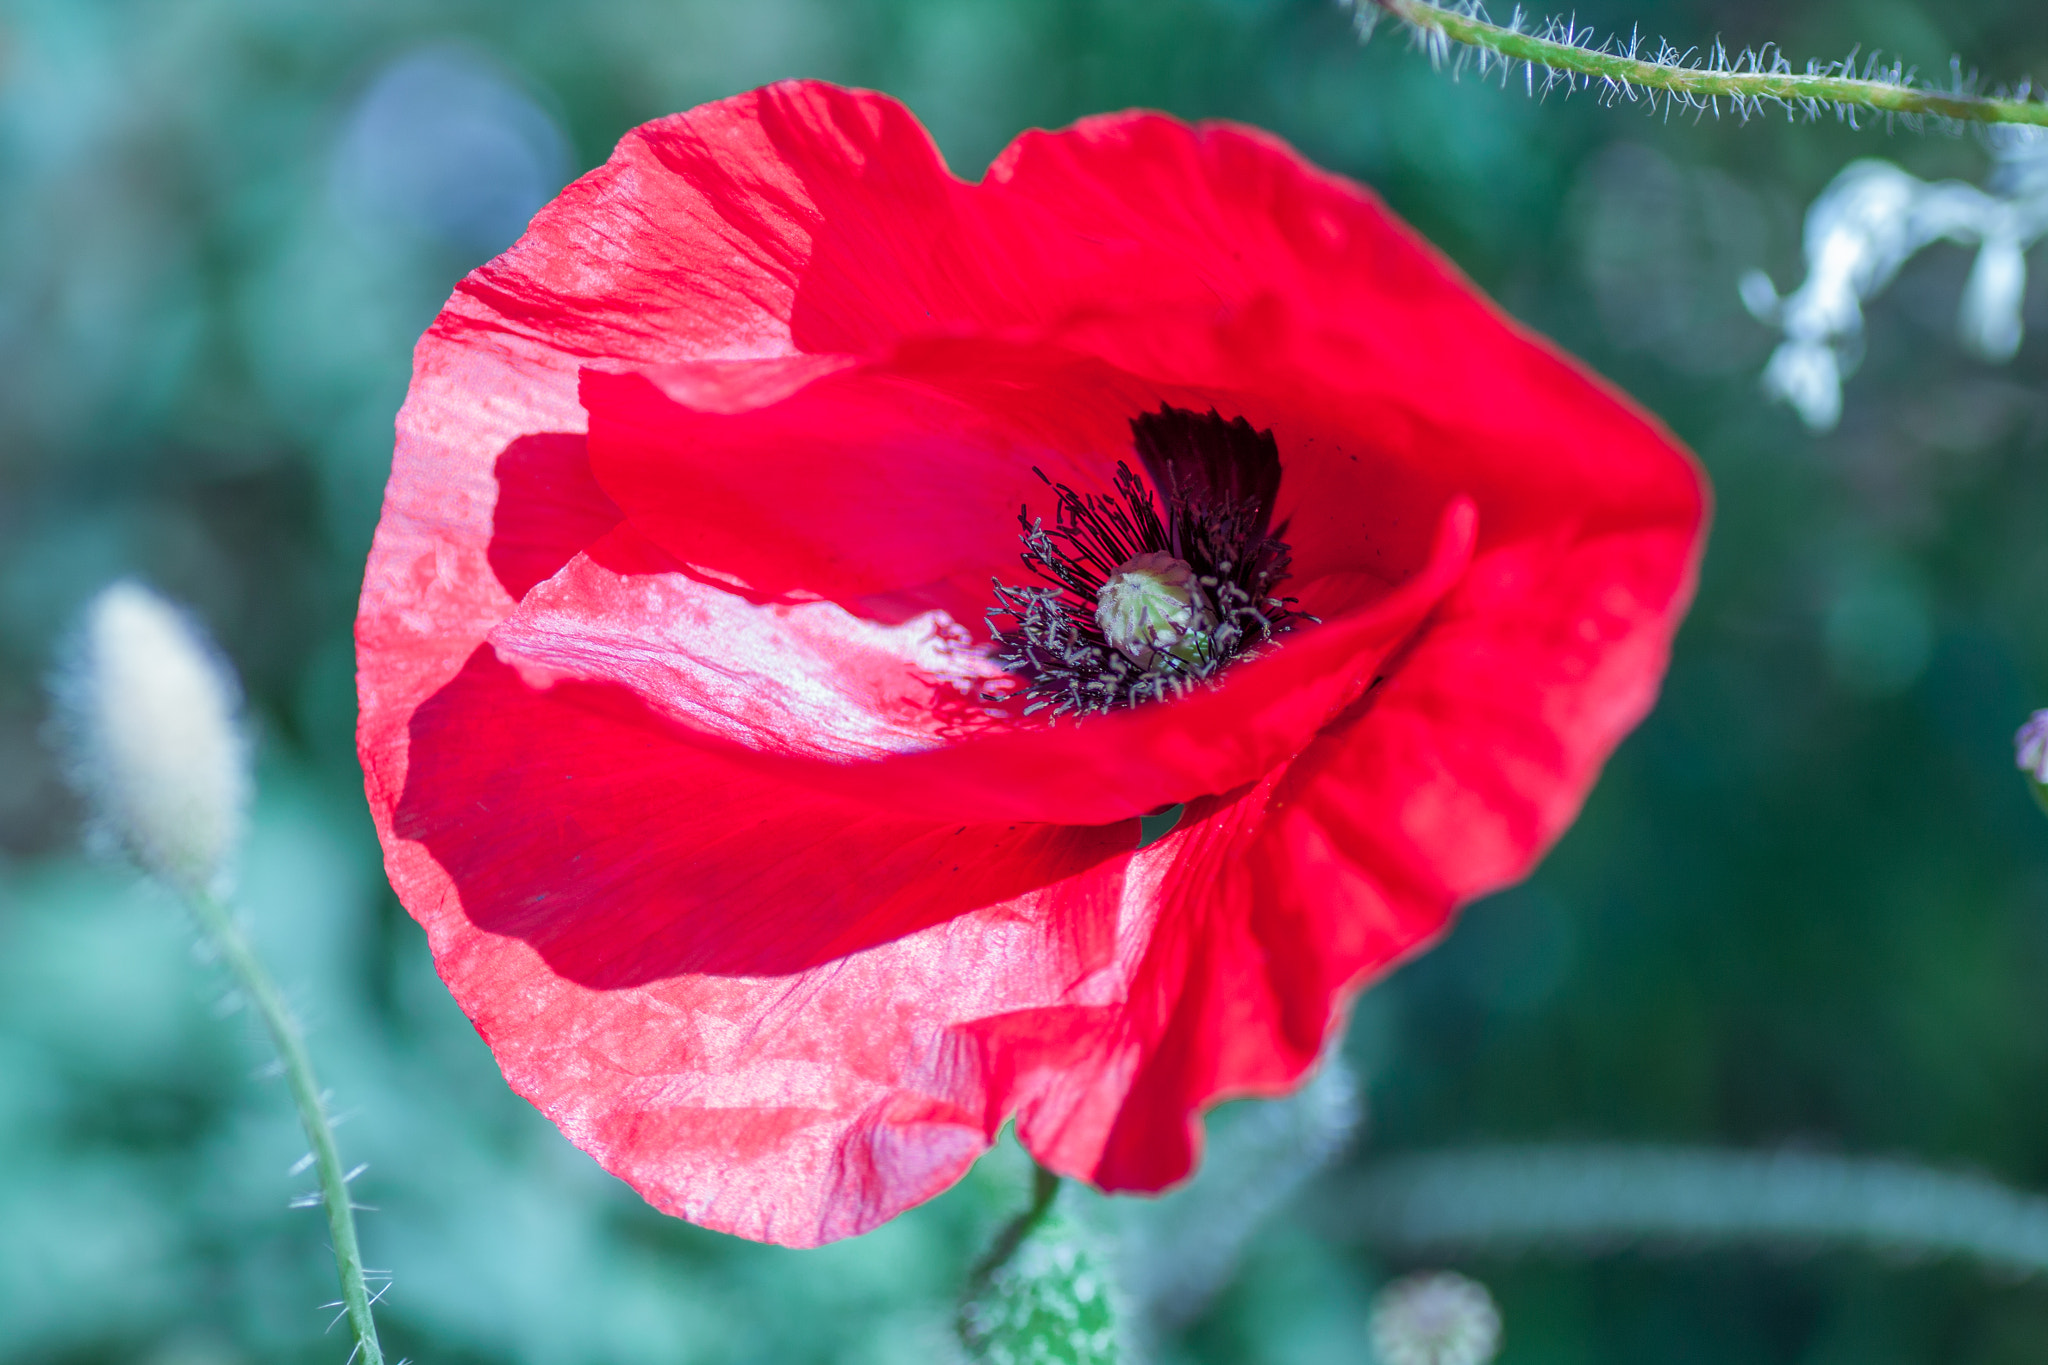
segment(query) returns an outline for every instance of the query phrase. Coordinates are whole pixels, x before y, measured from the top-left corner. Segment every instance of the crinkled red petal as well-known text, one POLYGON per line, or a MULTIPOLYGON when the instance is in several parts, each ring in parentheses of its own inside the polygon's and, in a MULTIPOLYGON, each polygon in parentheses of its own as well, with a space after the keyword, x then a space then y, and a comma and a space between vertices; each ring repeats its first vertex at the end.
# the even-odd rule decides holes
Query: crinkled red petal
POLYGON ((1607 753, 1649 705, 1693 581, 1705 496, 1692 464, 1655 423, 1504 317, 1368 195, 1257 133, 1128 114, 1020 138, 977 186, 951 178, 914 118, 885 97, 792 82, 648 125, 540 214, 518 246, 465 281, 420 345, 358 623, 362 757, 390 877, 513 1085, 657 1205, 718 1229, 800 1245, 858 1233, 945 1187, 1009 1116, 1047 1164, 1113 1188, 1159 1189, 1190 1169, 1199 1108, 1221 1095, 1280 1091, 1313 1063, 1346 991, 1437 932, 1456 903, 1520 876, 1572 817, 1607 753), (1327 618, 1199 696, 1062 728, 993 723, 971 701, 979 578, 1015 562, 1015 503, 1037 498, 1031 465, 1099 487, 1121 455, 1120 422, 1156 401, 1213 405, 1276 432, 1300 589, 1327 618), (1131 816, 1152 801, 1193 797, 1176 832, 1139 853, 1131 816))

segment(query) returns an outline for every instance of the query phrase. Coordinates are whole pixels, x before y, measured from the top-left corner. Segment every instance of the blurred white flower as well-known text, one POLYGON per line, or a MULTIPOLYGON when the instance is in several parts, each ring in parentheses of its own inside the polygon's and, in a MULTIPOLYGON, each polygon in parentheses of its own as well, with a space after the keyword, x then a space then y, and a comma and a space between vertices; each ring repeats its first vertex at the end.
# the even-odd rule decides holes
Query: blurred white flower
POLYGON ((2023 331, 2021 308, 2026 284, 2025 243, 2011 231, 1986 235, 1965 288, 1958 322, 1965 345, 1988 361, 2001 362, 2011 359, 2019 347, 2023 331))
POLYGON ((2015 735, 2016 762, 2018 767, 2037 783, 2048 785, 2048 708, 2035 712, 2015 735))
POLYGON ((1371 1322, 1372 1345, 1381 1365, 1487 1365, 1499 1351, 1501 1336, 1500 1314, 1485 1286, 1454 1272, 1438 1271, 1410 1275, 1385 1286, 1375 1298, 1371 1322))
POLYGON ((2038 127, 2015 125, 1996 125, 1985 131, 1994 159, 1991 185, 1994 192, 2007 199, 2018 200, 2032 199, 2048 193, 2048 130, 2038 127))
POLYGON ((1803 237, 1807 277, 1797 290, 1781 298, 1766 274, 1752 270, 1741 282, 1742 299, 1754 316, 1781 329, 1785 335, 1762 379, 1766 392, 1792 405, 1811 430, 1830 430, 1841 417, 1840 381, 1860 359, 1864 301, 1883 289, 1912 255, 1938 239, 1978 245, 1978 255, 1959 308, 1958 329, 1964 345, 1988 361, 2003 362, 2016 353, 2022 338, 2021 306, 2026 286, 2025 250, 2048 231, 2048 137, 2033 129, 2001 129, 1991 142, 1995 163, 1990 192, 1957 182, 1926 183, 1884 160, 1858 159, 1840 173, 1808 210, 1803 237))
POLYGON ((52 686, 61 735, 69 750, 68 776, 91 807, 95 837, 115 843, 146 870, 186 892, 209 891, 220 885, 239 834, 250 786, 247 745, 235 721, 240 691, 230 668, 186 614, 144 586, 123 581, 104 589, 87 605, 52 686))
POLYGON ((1830 430, 1838 423, 1842 406, 1840 361, 1834 348, 1822 341, 1788 341, 1779 346, 1768 362, 1763 379, 1766 391, 1790 404, 1811 430, 1830 430))

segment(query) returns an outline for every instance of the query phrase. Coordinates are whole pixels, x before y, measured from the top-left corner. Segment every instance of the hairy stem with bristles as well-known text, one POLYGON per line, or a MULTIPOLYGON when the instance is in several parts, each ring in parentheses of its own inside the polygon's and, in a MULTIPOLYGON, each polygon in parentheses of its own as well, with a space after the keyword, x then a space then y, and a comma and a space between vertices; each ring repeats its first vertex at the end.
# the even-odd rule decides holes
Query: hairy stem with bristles
POLYGON ((203 929, 269 1031, 314 1158, 340 1278, 342 1301, 357 1345, 350 1359, 363 1365, 384 1365, 374 1322, 344 1168, 300 1028, 285 999, 231 915, 220 902, 204 892, 194 892, 188 899, 203 929))
POLYGON ((1449 9, 1426 0, 1352 0, 1367 20, 1376 8, 1410 26, 1440 58, 1453 42, 1534 73, 1595 86, 1617 97, 1668 97, 1692 107, 1707 108, 1724 99, 1742 111, 1767 103, 1816 114, 1826 108, 1965 122, 2048 126, 2048 103, 2025 97, 2000 98, 1975 95, 1960 89, 1945 92, 1915 84, 1896 67, 1887 77, 1859 76, 1849 62, 1794 71, 1782 56, 1748 52, 1730 60, 1716 47, 1714 61, 1695 65, 1686 55, 1662 46, 1654 58, 1643 58, 1635 41, 1622 48, 1585 46, 1576 30, 1565 29, 1560 36, 1523 31, 1519 23, 1493 24, 1475 9, 1449 9))

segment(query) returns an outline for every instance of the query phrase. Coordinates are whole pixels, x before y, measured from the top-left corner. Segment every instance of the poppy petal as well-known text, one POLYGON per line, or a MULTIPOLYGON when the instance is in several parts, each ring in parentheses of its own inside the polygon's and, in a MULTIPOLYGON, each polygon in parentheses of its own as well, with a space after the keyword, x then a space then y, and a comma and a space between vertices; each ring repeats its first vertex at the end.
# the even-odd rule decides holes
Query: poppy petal
POLYGON ((1575 813, 1606 755, 1650 702, 1694 580, 1706 508, 1701 478, 1667 431, 1496 308, 1371 196, 1257 132, 1130 114, 1020 138, 975 186, 952 178, 914 117, 884 96, 791 82, 649 124, 541 213, 516 247, 464 281, 420 345, 358 623, 362 758, 392 884, 426 930, 440 970, 520 1091, 663 1209, 740 1234, 804 1245, 861 1232, 954 1180, 1009 1114, 1042 1161, 1111 1188, 1160 1189, 1190 1169, 1201 1107, 1223 1095, 1284 1090, 1312 1063, 1349 991, 1438 932, 1457 903, 1522 875, 1575 813), (1162 402, 1244 418, 1275 435, 1295 591, 1321 620, 1182 700, 1056 726, 988 716, 974 701, 986 576, 1015 576, 1016 508, 1041 496, 1031 466, 1095 490, 1130 452, 1129 418, 1162 402), (1186 800, 1180 826, 1137 851, 1138 813, 1186 800))
POLYGON ((1213 799, 1167 840, 1137 855, 1135 821, 1104 828, 930 824, 777 783, 674 737, 622 688, 574 682, 535 687, 484 648, 413 717, 410 780, 392 815, 395 833, 430 854, 394 883, 426 925, 444 979, 494 1050, 510 1081, 597 1159, 667 1211, 740 1235, 804 1246, 861 1232, 951 1183, 1012 1111, 1040 1155, 1079 1175, 1095 1170, 1130 1078, 1142 1072, 1165 996, 1133 977, 1157 955, 1155 925, 1172 907, 1154 892, 1169 881, 1188 891, 1187 849, 1206 849, 1204 867, 1228 866, 1246 822, 1213 799), (657 846, 644 838, 650 820, 669 833, 657 846))

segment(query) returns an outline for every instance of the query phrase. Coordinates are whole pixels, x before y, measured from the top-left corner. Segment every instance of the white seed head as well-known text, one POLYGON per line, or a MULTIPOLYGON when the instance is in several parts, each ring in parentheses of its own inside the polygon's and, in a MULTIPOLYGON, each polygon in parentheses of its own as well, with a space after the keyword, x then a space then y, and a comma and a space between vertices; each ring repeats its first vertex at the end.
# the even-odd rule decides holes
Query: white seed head
POLYGON ((2048 708, 2035 712, 2015 735, 2016 765, 2036 783, 2048 785, 2048 708))
POLYGON ((70 749, 69 777, 91 807, 96 836, 117 844, 147 871, 186 891, 210 890, 222 880, 241 827, 249 786, 247 746, 236 722, 240 691, 230 668, 188 616, 149 589, 121 581, 103 590, 86 606, 53 685, 62 736, 70 749))
POLYGON ((1374 1351, 1381 1365, 1487 1365, 1497 1354, 1501 1338, 1501 1316, 1485 1287, 1451 1271, 1411 1274, 1384 1287, 1374 1301, 1370 1328, 1374 1351))
POLYGON ((1202 633, 1218 624, 1190 565, 1166 552, 1150 552, 1133 557, 1112 573, 1097 595, 1096 619, 1110 645, 1141 666, 1150 666, 1159 654, 1168 654, 1188 662, 1198 662, 1192 653, 1203 644, 1202 633))

